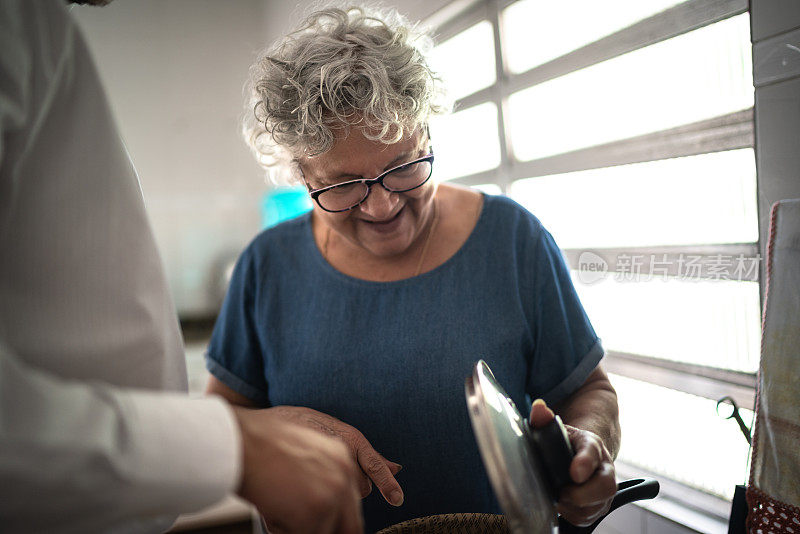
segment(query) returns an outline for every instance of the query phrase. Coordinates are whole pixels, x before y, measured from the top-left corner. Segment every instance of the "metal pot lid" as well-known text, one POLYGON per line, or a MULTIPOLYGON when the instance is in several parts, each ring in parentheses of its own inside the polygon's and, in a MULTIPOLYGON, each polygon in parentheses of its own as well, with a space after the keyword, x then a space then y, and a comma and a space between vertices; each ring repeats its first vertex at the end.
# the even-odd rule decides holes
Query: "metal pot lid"
POLYGON ((476 363, 472 376, 466 379, 466 394, 469 414, 482 458, 491 483, 500 504, 508 520, 511 532, 548 533, 555 531, 558 524, 553 487, 538 452, 535 447, 527 419, 522 417, 512 401, 497 381, 486 363, 481 360, 476 363))
POLYGON ((569 468, 574 455, 566 429, 558 416, 542 427, 531 428, 527 419, 522 417, 509 397, 496 380, 486 363, 481 360, 476 363, 472 376, 466 379, 466 394, 470 417, 483 461, 491 483, 513 534, 544 534, 558 532, 562 534, 590 534, 608 513, 625 504, 639 500, 655 498, 659 492, 659 483, 652 479, 635 479, 619 482, 608 511, 589 526, 577 527, 557 516, 556 505, 560 491, 571 483, 569 468))

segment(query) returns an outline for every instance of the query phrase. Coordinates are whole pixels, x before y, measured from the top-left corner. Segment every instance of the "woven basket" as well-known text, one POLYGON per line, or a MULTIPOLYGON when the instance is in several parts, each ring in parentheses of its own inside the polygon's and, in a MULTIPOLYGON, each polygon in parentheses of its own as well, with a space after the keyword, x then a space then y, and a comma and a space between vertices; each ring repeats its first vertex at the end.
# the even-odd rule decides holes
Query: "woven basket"
POLYGON ((381 530, 376 534, 510 534, 506 518, 501 515, 478 513, 460 513, 456 514, 447 514, 430 516, 406 521, 381 530))

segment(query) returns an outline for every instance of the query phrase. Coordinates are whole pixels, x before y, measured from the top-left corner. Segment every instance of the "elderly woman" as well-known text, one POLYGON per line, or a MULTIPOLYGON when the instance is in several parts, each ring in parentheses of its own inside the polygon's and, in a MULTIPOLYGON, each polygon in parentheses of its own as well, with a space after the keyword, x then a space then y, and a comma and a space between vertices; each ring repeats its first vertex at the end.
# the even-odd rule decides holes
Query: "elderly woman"
MULTIPOLYGON (((305 184, 315 205, 312 212, 262 232, 240 256, 206 356, 211 376, 208 390, 243 406, 268 407, 286 418, 344 439, 363 471, 362 492, 367 497, 363 502, 368 532, 411 518, 451 512, 500 512, 482 464, 467 414, 463 385, 476 360, 484 358, 519 407, 531 406, 530 399, 545 399, 569 426, 576 455, 570 470, 574 484, 561 493, 560 510, 572 523, 587 524, 607 509, 615 487, 613 461, 619 441, 616 395, 599 363, 603 351, 571 284, 569 272, 553 239, 534 216, 509 199, 435 181, 434 132, 427 127, 431 116, 445 112, 437 80, 426 64, 423 48, 430 43, 395 13, 375 15, 361 8, 316 11, 301 27, 270 49, 252 68, 247 137, 264 164, 305 184)), ((530 410, 534 425, 553 416, 540 400, 530 410)))

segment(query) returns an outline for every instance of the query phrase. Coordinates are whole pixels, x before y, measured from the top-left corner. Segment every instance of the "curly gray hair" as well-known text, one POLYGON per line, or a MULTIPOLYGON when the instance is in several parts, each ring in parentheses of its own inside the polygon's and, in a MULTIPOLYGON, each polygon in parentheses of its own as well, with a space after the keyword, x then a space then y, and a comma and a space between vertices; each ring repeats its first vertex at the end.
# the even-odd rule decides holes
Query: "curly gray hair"
POLYGON ((382 12, 374 8, 352 6, 344 9, 328 8, 313 12, 297 29, 265 51, 251 68, 247 89, 248 98, 244 123, 244 135, 260 163, 269 170, 274 182, 297 180, 297 157, 323 154, 332 148, 338 130, 358 126, 367 138, 388 144, 395 143, 427 122, 431 116, 449 111, 450 106, 440 80, 429 68, 424 56, 432 46, 432 39, 393 10, 382 12))

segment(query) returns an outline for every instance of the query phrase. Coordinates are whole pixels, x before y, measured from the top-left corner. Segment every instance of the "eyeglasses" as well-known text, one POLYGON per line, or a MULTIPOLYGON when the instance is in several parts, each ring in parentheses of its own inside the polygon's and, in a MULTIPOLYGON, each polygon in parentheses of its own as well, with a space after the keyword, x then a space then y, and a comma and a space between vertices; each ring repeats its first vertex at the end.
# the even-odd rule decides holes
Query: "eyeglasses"
POLYGON ((434 158, 432 148, 429 155, 423 157, 390 169, 373 179, 357 179, 314 190, 306 182, 311 198, 326 212, 343 212, 354 208, 365 201, 369 194, 373 185, 380 184, 386 191, 399 193, 407 192, 420 187, 427 182, 432 174, 432 166, 434 158))

